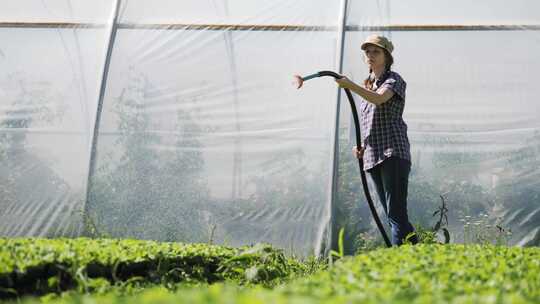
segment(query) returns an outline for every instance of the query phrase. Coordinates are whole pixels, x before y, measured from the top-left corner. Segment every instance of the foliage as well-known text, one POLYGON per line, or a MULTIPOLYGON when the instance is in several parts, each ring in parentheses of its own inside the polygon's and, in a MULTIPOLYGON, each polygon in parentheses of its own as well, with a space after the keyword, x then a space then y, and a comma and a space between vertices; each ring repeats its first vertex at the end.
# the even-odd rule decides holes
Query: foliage
POLYGON ((450 233, 446 226, 448 226, 448 218, 447 214, 449 210, 447 206, 443 195, 440 195, 441 201, 441 206, 433 213, 433 217, 439 216, 439 218, 431 230, 424 233, 424 235, 419 238, 419 242, 424 243, 436 243, 437 235, 441 230, 444 237, 444 239, 442 243, 447 244, 449 243, 451 238, 450 233))
POLYGON ((337 249, 338 232, 344 228, 343 241, 343 251, 345 255, 350 255, 354 254, 360 250, 361 246, 367 245, 361 235, 368 235, 371 220, 369 208, 365 199, 359 172, 358 160, 353 157, 351 153, 351 149, 352 145, 348 143, 347 132, 347 128, 340 128, 338 175, 336 203, 333 207, 333 233, 332 238, 334 241, 331 247, 337 249))
POLYGON ((152 241, 101 239, 0 239, 0 296, 5 297, 28 294, 41 294, 74 289, 80 292, 96 292, 109 290, 111 286, 144 286, 155 284, 171 287, 178 282, 191 283, 201 282, 206 283, 228 280, 243 284, 256 283, 271 286, 293 275, 310 273, 315 269, 296 260, 284 257, 283 252, 262 244, 251 247, 232 248, 201 244, 161 243, 152 241))
POLYGON ((373 302, 408 302, 419 301, 424 303, 453 301, 463 296, 488 296, 501 299, 504 295, 518 295, 532 302, 540 298, 540 279, 537 274, 540 269, 540 248, 527 248, 473 245, 422 245, 404 246, 378 250, 354 257, 343 259, 329 270, 284 287, 288 292, 325 300, 331 297, 344 297, 349 300, 373 302))
MULTIPOLYGON (((89 201, 85 209, 86 234, 90 236, 100 236, 129 237, 167 241, 207 241, 206 236, 209 232, 202 209, 207 201, 209 192, 206 181, 202 176, 204 165, 201 148, 202 144, 198 136, 210 130, 196 123, 195 113, 185 110, 180 106, 165 117, 153 115, 150 110, 153 88, 145 75, 134 71, 129 75, 130 79, 129 84, 111 104, 111 109, 103 112, 103 120, 109 119, 109 115, 116 117, 118 134, 112 144, 101 139, 98 148, 98 167, 91 179, 89 201)), ((190 100, 175 100, 175 104, 195 103, 197 99, 190 100)))
POLYGON ((445 172, 449 176, 440 177, 433 175, 428 175, 420 169, 413 170, 409 179, 409 196, 408 200, 410 209, 410 217, 425 226, 428 226, 431 219, 431 213, 426 211, 437 210, 437 202, 442 194, 445 198, 445 203, 448 209, 447 217, 454 220, 466 214, 478 214, 484 212, 493 206, 493 196, 488 190, 467 179, 452 178, 450 173, 443 168, 438 168, 429 172, 445 172))
POLYGON ((375 236, 371 233, 364 232, 357 235, 354 241, 354 245, 356 249, 355 255, 369 252, 370 251, 378 249, 386 248, 386 245, 380 236, 375 236))
POLYGON ((463 222, 464 238, 464 243, 472 243, 502 245, 508 245, 510 239, 512 235, 511 229, 504 228, 502 225, 502 219, 497 219, 495 223, 491 221, 488 214, 481 214, 473 220, 469 215, 460 220, 463 222))
MULTIPOLYGON (((0 229, 5 234, 13 234, 14 230, 19 235, 27 233, 36 228, 31 225, 20 226, 19 217, 25 217, 26 223, 35 223, 48 212, 56 214, 66 211, 58 206, 52 206, 52 201, 56 202, 58 198, 70 195, 70 187, 64 179, 53 169, 51 156, 45 155, 35 147, 42 145, 30 139, 29 135, 35 134, 35 129, 45 128, 54 129, 61 123, 65 115, 67 105, 60 102, 63 98, 50 82, 32 80, 32 76, 19 72, 10 74, 2 82, 9 93, 2 102, 5 106, 0 111, 0 208, 4 222, 0 224, 0 229), (41 204, 28 209, 28 203, 40 200, 41 204)), ((63 227, 57 223, 51 223, 45 227, 40 227, 40 235, 57 235, 66 233, 71 227, 65 223, 63 227)))
MULTIPOLYGON (((398 248, 382 249, 353 257, 345 257, 336 262, 333 267, 279 286, 271 290, 257 286, 243 287, 228 283, 192 286, 181 286, 173 293, 162 287, 149 289, 139 294, 130 296, 112 292, 100 295, 67 294, 59 299, 52 299, 54 303, 132 303, 330 303, 538 303, 540 299, 540 249, 483 245, 422 245, 413 246, 405 245, 398 248)), ((25 303, 36 303, 30 299, 25 303)))

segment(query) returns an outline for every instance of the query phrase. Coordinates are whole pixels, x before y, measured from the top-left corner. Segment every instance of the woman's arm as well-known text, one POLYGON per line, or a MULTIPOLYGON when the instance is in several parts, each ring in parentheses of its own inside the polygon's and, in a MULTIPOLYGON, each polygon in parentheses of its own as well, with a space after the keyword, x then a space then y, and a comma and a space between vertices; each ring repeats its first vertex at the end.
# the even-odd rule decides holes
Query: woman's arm
POLYGON ((346 88, 363 97, 367 101, 377 106, 381 105, 392 98, 394 93, 391 89, 383 88, 380 93, 372 91, 358 85, 350 80, 346 77, 342 77, 344 78, 334 80, 343 88, 346 88))

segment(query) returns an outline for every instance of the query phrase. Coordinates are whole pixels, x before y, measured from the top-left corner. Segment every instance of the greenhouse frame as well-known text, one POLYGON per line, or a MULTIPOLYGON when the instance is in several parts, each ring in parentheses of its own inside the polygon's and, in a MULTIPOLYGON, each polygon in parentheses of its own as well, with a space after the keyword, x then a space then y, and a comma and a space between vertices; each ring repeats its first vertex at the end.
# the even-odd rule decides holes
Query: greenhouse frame
POLYGON ((408 206, 412 224, 429 229, 441 222, 443 209, 451 242, 503 241, 520 246, 540 246, 540 89, 537 72, 540 68, 540 3, 530 0, 502 1, 434 1, 324 0, 179 0, 136 1, 124 0, 7 0, 0 3, 0 237, 105 237, 212 243, 236 246, 265 242, 299 255, 326 254, 336 246, 342 229, 346 253, 352 253, 367 240, 380 238, 364 198, 357 163, 349 151, 356 144, 350 106, 334 81, 328 78, 312 79, 299 91, 291 83, 293 74, 308 75, 323 70, 333 70, 360 84, 369 74, 359 45, 372 33, 386 36, 395 44, 393 68, 408 82, 404 116, 411 144, 412 166, 409 181, 408 206))

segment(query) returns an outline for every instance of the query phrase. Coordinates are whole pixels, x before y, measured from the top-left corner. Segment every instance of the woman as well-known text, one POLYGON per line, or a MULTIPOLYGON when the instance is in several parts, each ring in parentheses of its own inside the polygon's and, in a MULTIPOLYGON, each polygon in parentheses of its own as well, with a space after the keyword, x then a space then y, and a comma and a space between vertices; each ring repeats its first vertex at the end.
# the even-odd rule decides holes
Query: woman
MULTIPOLYGON (((353 155, 359 158, 363 158, 364 168, 370 178, 374 183, 380 200, 383 204, 392 232, 392 245, 401 245, 410 233, 414 233, 414 228, 409 221, 407 211, 407 198, 408 178, 411 166, 410 148, 407 133, 407 126, 402 118, 405 102, 406 83, 398 73, 391 71, 393 44, 386 37, 374 35, 368 37, 361 47, 365 54, 365 61, 370 69, 368 78, 364 80, 364 86, 360 86, 345 77, 336 80, 340 87, 348 89, 361 97, 359 110, 362 139, 362 148, 353 147, 353 155)), ((416 235, 412 235, 408 240, 414 244, 418 242, 416 235)))

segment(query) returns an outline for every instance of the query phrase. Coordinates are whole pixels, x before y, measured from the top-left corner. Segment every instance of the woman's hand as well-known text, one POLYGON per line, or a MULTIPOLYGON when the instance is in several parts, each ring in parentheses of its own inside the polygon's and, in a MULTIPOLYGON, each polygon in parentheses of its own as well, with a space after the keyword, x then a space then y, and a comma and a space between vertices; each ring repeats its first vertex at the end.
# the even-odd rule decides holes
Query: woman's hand
POLYGON ((357 149, 357 146, 355 146, 352 148, 352 152, 353 156, 359 159, 362 159, 363 157, 365 148, 360 148, 360 150, 357 149))
POLYGON ((335 79, 335 82, 338 83, 339 87, 346 89, 351 89, 355 84, 351 80, 344 76, 341 76, 343 77, 339 79, 335 79))

